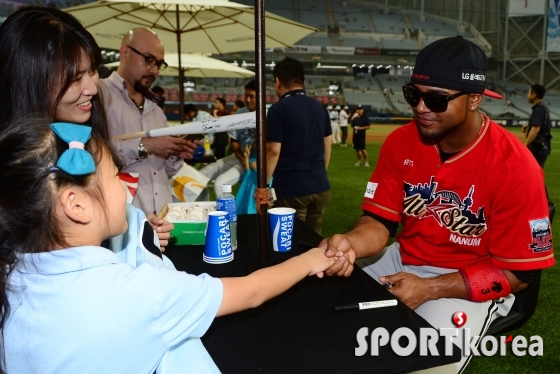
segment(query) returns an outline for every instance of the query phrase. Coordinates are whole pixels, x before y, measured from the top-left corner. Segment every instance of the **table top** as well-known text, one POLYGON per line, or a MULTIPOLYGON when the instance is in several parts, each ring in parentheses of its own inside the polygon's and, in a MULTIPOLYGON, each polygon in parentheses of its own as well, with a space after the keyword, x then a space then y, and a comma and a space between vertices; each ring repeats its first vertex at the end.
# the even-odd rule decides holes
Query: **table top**
MULTIPOLYGON (((320 279, 314 276, 304 279, 287 292, 255 309, 217 318, 202 339, 205 346, 222 373, 387 373, 408 372, 460 361, 460 349, 453 345, 453 356, 445 356, 444 341, 442 337, 436 343, 440 356, 420 357, 418 343, 415 351, 410 356, 402 357, 393 352, 389 344, 380 347, 378 355, 371 355, 371 345, 364 356, 355 357, 355 349, 358 345, 356 335, 361 328, 366 327, 370 333, 377 327, 384 327, 391 335, 398 327, 408 327, 419 337, 419 328, 432 328, 428 323, 405 305, 399 302, 397 306, 357 311, 335 312, 334 306, 360 302, 395 299, 388 291, 357 267, 349 278, 327 277, 320 279)), ((270 250, 268 263, 262 264, 257 263, 257 220, 255 215, 238 215, 238 248, 233 261, 226 264, 208 264, 202 261, 203 246, 170 246, 165 253, 173 262, 178 270, 196 274, 206 273, 218 277, 243 276, 259 268, 279 263, 319 243, 322 238, 301 221, 296 220, 294 232, 294 249, 288 253, 277 253, 270 250)), ((407 347, 407 338, 400 338, 402 347, 407 347)))

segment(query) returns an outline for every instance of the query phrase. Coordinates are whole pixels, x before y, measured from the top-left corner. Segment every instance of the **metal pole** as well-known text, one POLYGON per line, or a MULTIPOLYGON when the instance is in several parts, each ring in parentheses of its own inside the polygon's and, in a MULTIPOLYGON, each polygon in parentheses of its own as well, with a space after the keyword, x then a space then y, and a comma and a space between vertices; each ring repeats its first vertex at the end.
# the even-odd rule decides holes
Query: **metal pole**
POLYGON ((176 30, 177 48, 178 56, 179 78, 179 102, 180 106, 179 110, 180 118, 180 123, 183 124, 184 122, 184 73, 182 69, 181 54, 181 33, 179 11, 179 6, 177 3, 176 8, 176 30))
POLYGON ((545 61, 547 57, 546 46, 547 48, 547 24, 548 16, 549 2, 545 0, 545 9, 543 15, 543 26, 542 45, 540 53, 541 60, 540 71, 539 83, 544 86, 544 79, 545 61))
MULTIPOLYGON (((256 94, 256 125, 257 147, 257 189, 267 188, 266 171, 266 136, 265 95, 266 91, 265 40, 265 21, 264 0, 255 0, 255 9, 254 13, 255 21, 255 59, 256 75, 255 73, 257 91, 256 94)), ((260 209, 256 209, 261 213, 257 215, 258 225, 257 223, 258 230, 257 234, 258 238, 258 258, 260 263, 268 261, 268 234, 267 211, 268 207, 267 202, 261 202, 260 209)))
POLYGON ((508 49, 508 42, 509 20, 509 7, 510 6, 506 5, 505 26, 503 42, 504 43, 503 50, 503 63, 502 80, 505 84, 506 80, 506 74, 507 64, 509 56, 508 49))

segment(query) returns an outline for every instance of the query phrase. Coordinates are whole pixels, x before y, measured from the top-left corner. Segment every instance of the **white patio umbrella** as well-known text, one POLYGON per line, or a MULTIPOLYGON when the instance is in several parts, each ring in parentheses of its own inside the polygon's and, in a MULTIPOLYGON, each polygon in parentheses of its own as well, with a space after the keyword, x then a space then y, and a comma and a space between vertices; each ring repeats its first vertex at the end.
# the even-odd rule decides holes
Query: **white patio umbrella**
MULTIPOLYGON (((116 0, 104 0, 99 3, 92 3, 63 9, 81 21, 86 29, 93 35, 100 47, 115 49, 119 49, 123 37, 130 29, 141 27, 149 28, 156 32, 162 41, 166 51, 178 53, 178 65, 181 69, 181 52, 221 54, 255 49, 255 15, 253 7, 224 0, 153 0, 146 2, 135 0, 122 1, 116 0), (181 38, 185 34, 186 38, 181 38)), ((265 46, 269 48, 288 47, 317 30, 313 28, 264 11, 266 27, 264 34, 265 46)), ((183 121, 183 95, 179 95, 181 122, 183 121)), ((183 92, 183 78, 179 75, 179 90, 183 92)))
MULTIPOLYGON (((219 54, 255 50, 254 11, 253 7, 224 0, 153 0, 146 2, 135 0, 105 0, 100 3, 92 3, 63 9, 83 22, 84 27, 94 36, 98 44, 104 48, 119 49, 122 38, 131 28, 142 27, 149 28, 156 32, 163 42, 166 52, 183 52, 219 54)), ((267 48, 288 47, 317 30, 313 28, 273 14, 265 11, 266 32, 265 30, 265 44, 267 48)))
MULTIPOLYGON (((198 54, 185 53, 181 54, 181 68, 179 68, 178 54, 174 53, 166 53, 164 59, 169 67, 159 73, 162 76, 179 76, 179 72, 183 72, 184 76, 199 78, 247 78, 256 75, 251 71, 214 58, 198 54)), ((104 65, 109 68, 118 67, 119 62, 114 62, 104 65)))

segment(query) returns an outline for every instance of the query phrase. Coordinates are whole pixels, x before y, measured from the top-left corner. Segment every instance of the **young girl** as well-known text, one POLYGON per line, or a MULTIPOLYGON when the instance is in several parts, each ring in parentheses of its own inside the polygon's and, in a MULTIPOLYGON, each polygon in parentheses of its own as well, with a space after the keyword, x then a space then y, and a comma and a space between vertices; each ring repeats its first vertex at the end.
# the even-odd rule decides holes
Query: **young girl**
POLYGON ((237 214, 256 214, 256 202, 254 196, 257 185, 257 176, 256 172, 257 166, 257 160, 255 146, 247 143, 244 150, 244 161, 243 166, 245 170, 245 175, 237 193, 236 204, 237 202, 237 214))
POLYGON ((113 252, 99 246, 102 240, 122 233, 127 229, 125 188, 118 177, 118 172, 107 144, 91 127, 64 123, 51 124, 49 118, 34 115, 7 126, 0 136, 0 221, 5 228, 0 238, 6 249, 0 253, 2 275, 0 285, 0 330, 3 334, 4 371, 10 373, 79 373, 83 372, 108 373, 154 373, 166 352, 204 334, 215 317, 254 307, 283 292, 306 276, 317 274, 320 278, 334 260, 326 257, 322 249, 316 248, 276 266, 259 270, 245 277, 217 279, 204 274, 197 276, 144 264, 135 268, 120 261, 113 252))

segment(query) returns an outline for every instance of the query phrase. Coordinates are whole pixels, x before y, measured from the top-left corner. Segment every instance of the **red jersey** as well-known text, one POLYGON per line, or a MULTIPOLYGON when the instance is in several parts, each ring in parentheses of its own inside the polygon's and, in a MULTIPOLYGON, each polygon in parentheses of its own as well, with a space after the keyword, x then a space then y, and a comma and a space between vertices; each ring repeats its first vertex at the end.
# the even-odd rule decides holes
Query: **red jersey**
POLYGON ((527 148, 514 136, 495 123, 485 117, 485 124, 482 131, 467 148, 442 163, 438 146, 422 143, 414 121, 394 131, 387 139, 381 149, 377 166, 368 184, 362 209, 387 219, 401 222, 403 229, 396 238, 400 244, 403 263, 411 265, 427 265, 446 268, 459 269, 485 261, 491 261, 498 267, 511 270, 529 270, 549 267, 555 264, 552 243, 552 235, 544 184, 543 172, 527 148))

